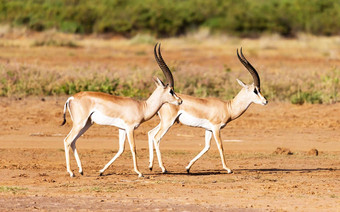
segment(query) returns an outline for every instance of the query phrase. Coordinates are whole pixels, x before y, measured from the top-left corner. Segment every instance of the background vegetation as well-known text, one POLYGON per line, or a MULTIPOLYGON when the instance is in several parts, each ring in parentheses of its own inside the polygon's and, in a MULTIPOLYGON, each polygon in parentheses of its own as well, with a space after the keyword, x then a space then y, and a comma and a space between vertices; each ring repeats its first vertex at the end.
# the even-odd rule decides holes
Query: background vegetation
MULTIPOLYGON (((190 42, 199 42, 207 37, 204 31, 208 31, 208 36, 226 34, 238 37, 258 37, 273 34, 288 38, 295 37, 299 40, 304 40, 298 37, 302 33, 327 36, 340 34, 340 1, 336 0, 237 0, 216 0, 210 1, 200 0, 54 0, 0 0, 0 25, 9 26, 13 28, 22 27, 35 31, 58 31, 73 34, 98 34, 121 35, 129 38, 132 45, 146 44, 152 46, 157 41, 156 37, 170 37, 184 35, 182 39, 188 39, 187 35, 198 36, 190 42)), ((6 64, 0 64, 0 96, 12 96, 19 97, 35 95, 71 95, 80 91, 90 90, 145 99, 153 90, 150 82, 137 75, 130 79, 110 75, 92 70, 88 74, 62 75, 52 70, 42 70, 24 65, 11 66, 6 64)), ((289 101, 294 104, 313 103, 327 103, 338 102, 340 97, 340 71, 338 66, 330 66, 329 70, 323 70, 313 76, 283 80, 281 75, 277 80, 265 75, 260 77, 269 79, 262 89, 270 100, 289 101)), ((176 84, 177 91, 191 95, 202 97, 212 96, 227 99, 232 98, 239 90, 238 85, 232 80, 238 76, 233 75, 233 70, 226 68, 223 74, 218 76, 202 76, 195 73, 189 73, 179 72, 175 74, 178 79, 189 79, 184 81, 178 80, 176 84)), ((73 39, 57 39, 47 33, 46 38, 36 40, 29 48, 47 47, 84 48, 73 39)), ((325 58, 335 59, 337 50, 322 50, 325 58)), ((269 44, 273 41, 260 41, 266 43, 264 49, 276 49, 269 44)), ((2 42, 0 47, 11 47, 15 48, 20 46, 12 46, 2 42)), ((145 55, 144 50, 136 54, 145 55)), ((314 51, 316 47, 309 48, 314 51)))
POLYGON ((277 33, 284 36, 294 36, 300 32, 322 35, 337 35, 340 31, 340 1, 336 0, 242 0, 215 0, 211 1, 201 0, 52 0, 0 0, 0 23, 5 23, 15 26, 25 26, 32 30, 41 31, 52 28, 63 32, 84 34, 93 33, 110 33, 127 36, 132 36, 140 32, 149 33, 158 37, 166 37, 184 34, 202 27, 206 27, 215 32, 226 32, 230 34, 241 36, 257 36, 263 33, 277 33))
MULTIPOLYGON (((135 74, 127 78, 114 76, 108 71, 97 71, 91 70, 87 71, 81 70, 76 71, 72 75, 64 74, 60 74, 51 70, 41 70, 37 68, 22 66, 15 66, 15 67, 0 65, 0 96, 11 97, 41 96, 62 95, 71 95, 81 91, 98 91, 116 95, 133 97, 139 99, 144 99, 148 98, 155 88, 149 78, 145 78, 144 70, 135 70, 135 74)), ((319 104, 326 103, 334 103, 340 100, 340 70, 335 68, 327 71, 323 75, 316 74, 311 77, 292 80, 291 78, 286 79, 270 77, 266 75, 261 75, 262 79, 267 82, 262 86, 263 94, 271 101, 288 101, 294 104, 315 103, 319 104), (301 80, 307 82, 303 84, 299 83, 301 80)), ((228 69, 218 77, 211 75, 198 75, 194 73, 181 72, 171 68, 176 76, 176 92, 178 92, 199 97, 216 97, 227 100, 232 98, 239 92, 240 87, 236 82, 231 69, 228 69)), ((161 72, 154 71, 153 75, 162 76, 161 72)))

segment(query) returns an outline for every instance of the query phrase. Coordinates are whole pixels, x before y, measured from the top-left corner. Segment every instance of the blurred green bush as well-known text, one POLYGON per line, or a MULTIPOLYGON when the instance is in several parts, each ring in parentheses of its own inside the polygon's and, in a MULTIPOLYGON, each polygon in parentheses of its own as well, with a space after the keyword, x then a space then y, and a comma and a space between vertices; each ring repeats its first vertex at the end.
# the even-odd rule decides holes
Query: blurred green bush
POLYGON ((128 36, 133 36, 139 33, 148 33, 160 37, 169 37, 183 34, 203 26, 215 32, 224 32, 235 35, 253 37, 265 33, 276 33, 289 37, 301 32, 319 35, 335 35, 340 33, 340 1, 336 0, 239 0, 214 0, 210 1, 202 0, 0 0, 0 23, 16 26, 25 26, 33 30, 40 31, 55 28, 63 32, 88 34, 89 33, 110 33, 128 36))

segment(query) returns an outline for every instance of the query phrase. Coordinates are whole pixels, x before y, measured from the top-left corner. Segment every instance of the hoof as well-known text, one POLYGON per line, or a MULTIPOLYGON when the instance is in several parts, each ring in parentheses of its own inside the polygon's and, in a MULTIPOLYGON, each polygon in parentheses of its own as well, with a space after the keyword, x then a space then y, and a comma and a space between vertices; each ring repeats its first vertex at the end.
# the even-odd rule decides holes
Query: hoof
POLYGON ((189 174, 190 173, 190 169, 186 169, 187 173, 189 174))
POLYGON ((232 174, 234 172, 232 170, 228 168, 224 168, 227 172, 227 174, 232 174))
POLYGON ((99 176, 103 176, 103 174, 104 173, 100 172, 99 176))
POLYGON ((149 169, 151 172, 153 168, 151 167, 149 167, 149 169))
POLYGON ((165 169, 166 170, 162 171, 163 174, 167 174, 169 172, 165 169))
POLYGON ((71 175, 70 173, 70 177, 73 178, 76 176, 72 173, 71 175))
POLYGON ((79 172, 83 177, 83 171, 82 171, 80 172, 79 172))
POLYGON ((139 174, 138 176, 139 178, 143 178, 144 177, 143 174, 139 174))

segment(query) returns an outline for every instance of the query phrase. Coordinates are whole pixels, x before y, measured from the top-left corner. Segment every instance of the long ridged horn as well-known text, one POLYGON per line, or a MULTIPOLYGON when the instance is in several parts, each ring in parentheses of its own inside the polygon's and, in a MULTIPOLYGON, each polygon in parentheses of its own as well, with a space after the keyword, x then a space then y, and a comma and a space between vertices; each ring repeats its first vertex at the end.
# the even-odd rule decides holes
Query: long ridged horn
POLYGON ((254 85, 259 89, 260 89, 260 79, 258 74, 254 67, 252 66, 244 56, 242 52, 242 46, 240 50, 241 56, 241 58, 238 52, 238 48, 237 51, 237 55, 242 64, 245 66, 252 76, 254 81, 254 85))
POLYGON ((169 86, 173 88, 174 86, 174 81, 173 76, 170 70, 167 65, 164 61, 162 57, 160 49, 161 45, 161 44, 156 43, 155 47, 154 48, 154 52, 155 58, 159 66, 163 72, 169 84, 169 86), (157 52, 157 44, 158 46, 158 55, 157 52))

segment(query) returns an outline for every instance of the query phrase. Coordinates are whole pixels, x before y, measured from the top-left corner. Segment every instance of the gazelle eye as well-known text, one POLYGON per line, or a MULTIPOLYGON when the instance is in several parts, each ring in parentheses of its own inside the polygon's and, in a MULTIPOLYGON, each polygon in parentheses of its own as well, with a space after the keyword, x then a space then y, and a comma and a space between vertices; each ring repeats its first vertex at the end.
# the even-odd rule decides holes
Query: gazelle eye
POLYGON ((258 95, 258 91, 255 87, 254 92, 257 96, 258 95))

